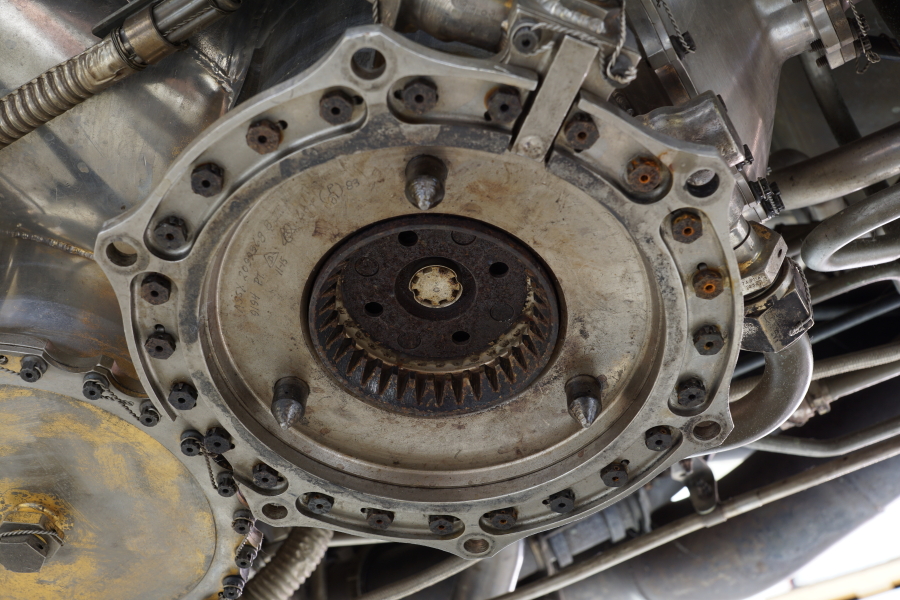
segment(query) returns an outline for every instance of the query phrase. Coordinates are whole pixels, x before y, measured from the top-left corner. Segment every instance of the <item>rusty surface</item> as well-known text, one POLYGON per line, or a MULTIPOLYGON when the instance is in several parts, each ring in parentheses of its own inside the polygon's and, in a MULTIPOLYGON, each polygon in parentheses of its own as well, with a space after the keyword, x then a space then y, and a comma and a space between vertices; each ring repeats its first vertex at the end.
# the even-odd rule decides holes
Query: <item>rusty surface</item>
POLYGON ((325 121, 333 125, 341 125, 349 122, 352 118, 354 103, 352 98, 347 94, 340 90, 325 93, 320 100, 319 107, 319 114, 325 121))
POLYGON ((659 187, 663 178, 661 163, 656 158, 650 157, 639 157, 630 161, 627 168, 626 179, 626 183, 631 190, 638 193, 646 193, 651 192, 659 187))
POLYGON ((140 294, 142 299, 152 305, 160 305, 168 302, 171 291, 171 283, 169 279, 163 275, 156 273, 151 273, 143 278, 140 288, 140 294))
POLYGON ((385 530, 390 527, 394 519, 394 515, 392 512, 378 509, 368 508, 370 509, 366 509, 366 520, 369 526, 375 529, 385 530))
POLYGON ((162 248, 166 250, 176 250, 182 247, 187 241, 188 232, 186 224, 184 220, 176 216, 169 216, 160 220, 154 228, 154 238, 157 244, 162 248))
POLYGON ((682 243, 692 243, 701 237, 703 233, 702 219, 695 213, 691 211, 679 211, 674 217, 672 221, 672 233, 675 240, 682 243))
POLYGON ((600 473, 602 481, 609 487, 623 487, 628 483, 629 477, 626 464, 622 462, 615 462, 603 468, 600 473))
POLYGON ((246 141, 248 146, 259 154, 267 154, 273 152, 278 149, 282 139, 282 129, 279 124, 269 120, 263 119, 252 123, 248 129, 246 136, 246 141))
POLYGON ((487 113, 492 122, 503 123, 510 123, 516 121, 521 114, 523 109, 520 94, 518 89, 510 86, 501 86, 490 92, 486 100, 487 113))
POLYGON ((214 163, 207 163, 196 166, 191 174, 191 187, 193 192, 204 197, 212 197, 218 194, 222 191, 224 180, 224 170, 218 165, 214 163))
POLYGON ((706 356, 717 354, 724 346, 724 338, 718 326, 712 325, 704 325, 697 329, 693 336, 693 342, 699 354, 706 356))
POLYGON ((405 108, 411 112, 418 115, 422 115, 427 113, 434 109, 438 100, 438 93, 436 85, 428 79, 418 78, 405 85, 401 93, 401 99, 405 108))
POLYGON ((705 384, 700 378, 695 377, 691 377, 678 383, 676 390, 678 405, 684 408, 696 408, 701 406, 706 402, 707 396, 707 392, 705 384))
POLYGON ((150 357, 163 360, 170 358, 174 352, 176 347, 176 343, 173 337, 164 331, 156 331, 148 337, 144 345, 145 349, 150 357))
POLYGON ((713 299, 720 295, 724 289, 724 280, 721 274, 717 270, 709 268, 702 268, 697 271, 692 279, 692 285, 697 296, 704 299, 713 299))
POLYGON ((579 151, 589 149, 599 138, 599 131, 594 121, 589 115, 582 113, 578 113, 571 118, 564 126, 564 135, 568 143, 574 150, 579 151))

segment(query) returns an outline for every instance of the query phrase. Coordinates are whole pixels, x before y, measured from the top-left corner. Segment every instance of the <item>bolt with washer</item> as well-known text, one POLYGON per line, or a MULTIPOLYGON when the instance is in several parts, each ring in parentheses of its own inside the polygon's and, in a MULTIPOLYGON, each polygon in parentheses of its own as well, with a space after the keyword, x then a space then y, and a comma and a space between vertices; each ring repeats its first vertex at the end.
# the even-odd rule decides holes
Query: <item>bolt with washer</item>
POLYGON ((504 124, 515 122, 522 113, 523 108, 519 89, 509 86, 500 86, 489 93, 486 100, 487 114, 492 122, 504 124))
POLYGON ((218 473, 216 477, 217 491, 221 497, 233 497, 237 491, 237 485, 234 479, 232 471, 223 471, 218 473))
POLYGON ((702 406, 706 402, 707 396, 707 391, 704 383, 699 377, 690 377, 679 382, 676 388, 676 397, 678 405, 683 408, 692 409, 702 406))
POLYGON ((451 516, 437 515, 429 516, 428 522, 429 528, 431 532, 437 535, 448 535, 454 531, 459 520, 455 517, 451 516))
POLYGON ((207 431, 203 439, 204 445, 207 452, 211 454, 222 454, 234 448, 230 434, 224 429, 220 427, 213 427, 207 431))
POLYGON ((654 157, 641 156, 631 160, 628 165, 626 171, 626 183, 629 189, 634 192, 640 194, 645 194, 656 190, 662 182, 664 166, 654 157))
POLYGON ((724 279, 718 270, 706 267, 704 264, 702 268, 698 268, 692 279, 692 283, 696 296, 703 299, 713 299, 719 296, 724 290, 724 279))
POLYGON ((575 113, 566 123, 563 129, 564 136, 568 144, 576 151, 581 151, 589 149, 596 143, 599 138, 599 131, 597 126, 593 119, 588 115, 584 113, 575 113))
POLYGON ((189 410, 194 408, 196 404, 198 396, 197 390, 191 384, 183 382, 176 382, 171 388, 167 398, 169 403, 175 408, 179 410, 189 410))
POLYGON ((155 427, 159 422, 160 416, 151 400, 145 400, 140 407, 140 414, 139 419, 142 424, 147 427, 155 427))
POLYGON ((205 163, 194 168, 191 174, 191 187, 193 192, 198 195, 208 198, 218 195, 222 191, 224 182, 224 170, 218 165, 214 163, 205 163))
POLYGON ((540 41, 540 34, 535 29, 527 25, 518 28, 513 35, 512 41, 515 49, 522 54, 529 55, 534 53, 539 49, 540 41))
POLYGON ((341 125, 350 122, 352 119, 354 107, 354 101, 348 94, 340 90, 334 90, 324 94, 320 100, 319 105, 319 113, 322 119, 332 125, 341 125))
POLYGON ((83 383, 82 392, 85 398, 92 400, 100 399, 109 387, 109 380, 104 376, 95 372, 88 372, 83 379, 83 383))
POLYGON ((202 438, 203 439, 202 434, 194 430, 186 430, 181 435, 180 447, 183 454, 187 456, 196 456, 202 454, 203 450, 202 438))
POLYGON ((26 382, 33 383, 39 381, 48 368, 47 362, 41 357, 31 355, 26 356, 22 359, 19 373, 19 377, 26 382))
POLYGON ((262 119, 251 124, 248 129, 246 136, 246 142, 249 147, 256 152, 263 155, 276 151, 280 145, 282 140, 282 129, 280 124, 267 119, 262 119))
POLYGON ((703 235, 702 222, 701 218, 695 213, 691 211, 679 211, 673 217, 671 227, 673 237, 676 241, 689 244, 697 240, 703 235))
POLYGON ((265 463, 259 463, 253 467, 252 474, 253 483, 259 488, 267 490, 273 490, 278 488, 284 481, 284 477, 277 471, 265 463))
POLYGON ((506 508, 490 512, 485 515, 486 519, 494 529, 505 531, 511 529, 516 526, 518 514, 516 508, 506 508))
POLYGON ((250 510, 244 509, 239 509, 233 514, 232 528, 235 532, 241 535, 246 535, 250 533, 254 526, 255 521, 250 510))
POLYGON ((560 514, 565 514, 575 509, 575 494, 570 488, 550 495, 546 502, 546 503, 553 512, 560 514))
POLYGON ((306 503, 306 508, 312 513, 321 515, 328 514, 334 506, 334 498, 324 494, 318 493, 310 493, 307 498, 306 503))
POLYGON ((365 508, 366 520, 369 526, 375 529, 385 530, 390 527, 394 519, 394 515, 392 512, 379 509, 365 508))
POLYGON ((430 80, 423 78, 416 78, 406 84, 401 92, 401 99, 405 108, 416 115, 423 115, 434 109, 438 100, 438 93, 436 85, 430 80))

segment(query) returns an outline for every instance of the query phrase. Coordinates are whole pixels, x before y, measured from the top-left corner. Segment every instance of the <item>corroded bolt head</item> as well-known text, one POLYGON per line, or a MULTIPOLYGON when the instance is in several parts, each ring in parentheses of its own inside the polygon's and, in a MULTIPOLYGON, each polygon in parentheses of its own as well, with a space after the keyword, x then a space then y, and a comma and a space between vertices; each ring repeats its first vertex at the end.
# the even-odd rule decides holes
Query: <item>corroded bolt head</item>
POLYGON ((171 387, 167 400, 175 408, 179 410, 189 410, 195 407, 198 396, 197 390, 191 384, 183 382, 177 382, 171 387))
POLYGON ((434 109, 438 100, 437 86, 429 80, 422 78, 418 78, 411 81, 405 85, 401 93, 401 97, 404 107, 411 112, 418 115, 423 115, 434 109))
POLYGON ((191 185, 192 191, 196 194, 209 198, 222 192, 224 180, 224 170, 218 165, 214 163, 205 163, 194 168, 191 174, 191 185))
POLYGON ((601 380, 596 377, 588 375, 579 375, 570 379, 565 385, 565 389, 568 411, 572 418, 584 428, 590 427, 598 417, 602 409, 601 403, 603 384, 601 380))
POLYGON ((169 216, 159 221, 154 229, 154 239, 159 246, 166 250, 176 250, 184 246, 187 241, 188 233, 187 227, 184 220, 175 216, 169 216))
POLYGON ((724 346, 724 338, 719 328, 714 325, 703 325, 695 331, 693 338, 693 342, 698 353, 702 355, 716 355, 724 346))
POLYGON ((631 190, 638 193, 647 193, 657 189, 662 181, 662 166, 656 158, 650 157, 637 157, 629 162, 626 171, 626 183, 631 190))
POLYGON ((437 535, 446 535, 452 533, 455 527, 455 523, 459 520, 452 516, 443 516, 435 515, 430 517, 428 522, 430 531, 437 535))
POLYGON ((272 414, 282 429, 288 429, 302 419, 305 409, 310 390, 305 381, 295 377, 286 377, 277 381, 274 387, 271 409, 272 414))
POLYGON ((394 515, 392 512, 379 509, 367 508, 366 511, 366 519, 369 526, 376 529, 386 530, 393 523, 394 515))
POLYGON ((678 405, 684 408, 695 408, 701 406, 706 402, 707 394, 704 382, 700 379, 696 377, 690 377, 678 383, 676 388, 677 400, 678 405))
POLYGON ((506 508, 493 511, 484 516, 493 528, 499 530, 508 530, 514 528, 517 522, 517 511, 513 508, 506 508))
POLYGON ((515 121, 522 113, 522 104, 519 89, 509 86, 500 86, 489 93, 486 102, 487 112, 492 122, 503 123, 510 123, 515 121))
POLYGON ((691 243, 697 240, 703 235, 702 222, 701 218, 695 213, 691 211, 681 211, 675 214, 672 220, 672 233, 675 240, 682 243, 691 243))
POLYGON ((575 508, 575 495, 573 491, 569 489, 548 496, 546 503, 553 512, 563 514, 570 512, 575 508))
POLYGON ((600 473, 603 483, 610 487, 624 487, 628 482, 629 478, 626 466, 623 462, 615 462, 603 468, 600 473))
POLYGON ((444 199, 444 185, 448 172, 446 165, 437 157, 426 155, 420 155, 411 159, 406 166, 405 173, 407 183, 405 190, 406 196, 409 202, 421 210, 428 210, 434 207, 444 199))
POLYGON ((211 454, 222 454, 234 448, 230 434, 224 429, 220 427, 213 427, 207 431, 203 438, 204 446, 207 452, 211 454))
POLYGON ((334 498, 320 493, 310 493, 307 498, 306 507, 311 513, 323 515, 329 513, 333 507, 334 503, 334 498))
POLYGON ((579 151, 588 149, 594 145, 599 138, 599 131, 594 121, 589 115, 582 113, 577 113, 565 124, 563 132, 567 143, 575 150, 579 151))
POLYGON ((19 374, 20 378, 25 381, 31 383, 38 381, 47 370, 48 366, 46 362, 41 357, 35 356, 27 356, 22 359, 19 374))
POLYGON ((664 451, 670 449, 674 441, 674 437, 670 428, 665 426, 658 426, 647 430, 645 434, 645 443, 647 448, 653 451, 664 451))
POLYGON ((222 471, 216 477, 217 491, 221 497, 231 497, 235 495, 237 488, 232 472, 228 471, 222 471))
POLYGON ((512 42, 517 51, 527 55, 532 54, 539 49, 540 37, 535 30, 528 26, 524 26, 515 31, 512 42))
POLYGON ((150 357, 157 359, 164 360, 170 358, 173 354, 176 348, 176 343, 174 338, 163 330, 159 330, 149 335, 144 345, 145 349, 150 357))
POLYGON ((157 273, 152 273, 145 276, 140 287, 140 294, 142 299, 152 305, 161 305, 169 301, 171 290, 171 281, 166 277, 157 273))
POLYGON ((246 141, 248 146, 259 154, 267 154, 277 150, 282 140, 282 130, 279 124, 266 119, 262 119, 251 124, 248 129, 246 136, 246 141))
POLYGON ((155 427, 159 422, 160 416, 154 405, 149 399, 141 403, 139 420, 145 427, 155 427))
POLYGON ((354 102, 350 96, 341 90, 334 90, 323 95, 319 104, 319 112, 321 117, 330 124, 335 125, 341 125, 350 122, 353 116, 354 102))
POLYGON ((692 282, 695 293, 699 298, 706 299, 713 299, 720 295, 724 290, 724 280, 721 274, 717 270, 709 268, 702 268, 697 271, 693 277, 692 282))
POLYGON ((259 463, 253 467, 252 474, 252 479, 255 485, 261 489, 272 490, 276 489, 284 483, 284 477, 277 471, 268 465, 263 463, 259 463))

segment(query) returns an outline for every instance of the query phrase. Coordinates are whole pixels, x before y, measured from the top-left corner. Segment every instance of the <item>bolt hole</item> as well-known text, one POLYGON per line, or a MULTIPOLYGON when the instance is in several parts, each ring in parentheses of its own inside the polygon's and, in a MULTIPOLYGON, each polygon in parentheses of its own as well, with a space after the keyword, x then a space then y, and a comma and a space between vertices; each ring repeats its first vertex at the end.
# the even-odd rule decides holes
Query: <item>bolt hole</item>
POLYGON ((383 312, 383 307, 380 303, 376 302, 368 302, 364 307, 365 312, 368 316, 373 317, 379 317, 383 312))
POLYGON ((686 184, 686 188, 690 194, 696 197, 701 198, 709 197, 717 191, 720 182, 717 174, 713 174, 712 178, 706 180, 706 174, 702 172, 708 170, 701 170, 690 176, 686 184), (704 181, 706 182, 698 184, 692 183, 692 181, 704 181))
POLYGON ((401 100, 402 98, 402 94, 401 90, 395 90, 393 94, 393 95, 396 99, 401 100))
POLYGON ((207 188, 211 187, 211 182, 207 180, 202 180, 201 183, 202 187, 207 188))
POLYGON ((661 440, 656 440, 655 445, 657 446, 661 446, 663 445, 663 441, 661 440))
POLYGON ((705 342, 704 348, 708 350, 713 348, 714 347, 714 343, 712 342, 707 342, 706 344, 705 342))
POLYGON ((778 254, 778 258, 781 258, 783 255, 783 249, 779 249, 778 254))
POLYGON ((288 509, 282 505, 271 503, 263 506, 262 511, 263 515, 272 520, 280 520, 286 518, 288 514, 288 509))
POLYGON ((685 227, 682 232, 684 236, 689 236, 693 235, 694 231, 695 230, 691 227, 685 227))
POLYGON ((135 264, 138 258, 136 249, 125 242, 117 241, 109 244, 106 248, 106 255, 110 262, 119 267, 127 267, 135 264))
POLYGON ((578 132, 576 136, 578 140, 583 141, 587 139, 587 133, 583 131, 579 132, 578 132))
POLYGON ((499 110, 502 112, 508 112, 509 110, 509 106, 505 103, 500 105, 499 110))
POLYGON ((333 107, 332 107, 330 111, 332 115, 338 115, 341 113, 341 109, 339 107, 335 106, 333 107))
POLYGON ((489 270, 490 274, 495 277, 499 278, 504 276, 508 273, 509 269, 508 264, 501 262, 497 262, 490 265, 489 270))
POLYGON ((351 59, 351 69, 357 77, 367 80, 373 80, 378 78, 384 73, 386 66, 386 61, 383 55, 378 51, 372 48, 362 48, 354 53, 351 59))
POLYGON ((262 135, 261 135, 257 137, 257 141, 261 144, 265 144, 267 140, 267 137, 262 135))
POLYGON ((150 293, 151 297, 155 297, 154 298, 159 296, 159 292, 155 290, 152 290, 150 293))
POLYGON ((423 103, 425 99, 423 95, 417 93, 414 97, 414 101, 418 104, 419 104, 423 103))
POLYGON ((692 431, 695 438, 702 441, 707 441, 716 438, 721 432, 721 427, 716 421, 704 421, 695 425, 692 431))
POLYGON ((286 121, 282 120, 281 120, 279 121, 278 122, 279 126, 283 132, 285 130, 288 128, 288 124, 286 121))
POLYGON ((526 38, 521 40, 520 45, 524 48, 530 48, 532 41, 526 38))
POLYGON ((714 284, 706 284, 704 287, 704 291, 708 293, 710 293, 714 292, 716 288, 714 284))
POLYGON ((463 546, 466 551, 472 554, 483 554, 491 547, 488 541, 482 538, 473 538, 466 541, 463 546))
POLYGON ((451 337, 454 343, 459 344, 463 344, 467 343, 470 339, 470 334, 464 331, 458 331, 453 333, 451 337))
POLYGON ((411 231, 405 231, 398 234, 398 242, 402 245, 408 247, 414 246, 418 240, 418 236, 415 232, 411 231))
POLYGON ((157 345, 156 347, 155 345, 155 351, 159 353, 162 352, 163 352, 164 348, 161 346, 157 345))
POLYGON ((317 510, 321 510, 324 509, 324 504, 320 503, 317 503, 315 506, 317 510))
POLYGON ((645 184, 649 183, 650 179, 650 176, 646 174, 642 174, 639 178, 639 179, 641 183, 645 184))

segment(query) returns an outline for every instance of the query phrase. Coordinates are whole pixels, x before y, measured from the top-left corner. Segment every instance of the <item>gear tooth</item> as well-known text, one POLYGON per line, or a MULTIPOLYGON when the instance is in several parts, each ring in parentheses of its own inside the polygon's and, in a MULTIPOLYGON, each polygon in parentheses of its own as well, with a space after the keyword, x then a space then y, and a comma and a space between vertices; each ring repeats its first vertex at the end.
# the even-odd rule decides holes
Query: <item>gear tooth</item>
POLYGON ((344 332, 344 328, 342 325, 338 325, 327 338, 324 345, 328 348, 343 336, 344 332))
POLYGON ((437 406, 442 406, 447 382, 445 378, 441 376, 437 376, 434 380, 434 385, 435 401, 437 406))
POLYGON ((467 374, 455 374, 451 376, 451 383, 454 397, 457 405, 463 404, 466 392, 464 384, 467 378, 467 374))
POLYGON ((333 325, 336 324, 339 316, 339 314, 336 310, 332 310, 326 317, 323 321, 319 327, 323 331, 329 328, 333 325))
POLYGON ((421 405, 423 402, 425 394, 427 387, 428 380, 426 375, 422 373, 415 373, 415 397, 417 405, 421 405))
POLYGON ((526 334, 522 336, 522 344, 533 356, 537 357, 539 356, 537 348, 533 340, 529 335, 526 334))
POLYGON ((496 368, 491 366, 485 366, 485 374, 488 380, 489 385, 494 392, 499 392, 500 388, 499 376, 496 368))
POLYGON ((473 396, 477 401, 480 401, 482 397, 482 392, 481 379, 482 375, 480 372, 470 373, 467 371, 467 376, 466 378, 472 390, 473 396))
MULTIPOLYGON (((365 356, 366 353, 362 350, 355 350, 351 355, 350 359, 347 364, 346 371, 347 376, 351 376, 365 356)), ((352 345, 352 341, 348 339, 347 341, 352 345)))
POLYGON ((498 363, 501 369, 511 383, 515 382, 516 375, 511 362, 508 357, 503 356, 498 359, 498 363))
POLYGON ((325 298, 332 298, 336 297, 337 291, 337 284, 336 282, 329 285, 321 292, 320 297, 324 299, 325 298))
POLYGON ((328 313, 329 311, 336 310, 337 305, 336 302, 336 297, 333 296, 327 299, 322 299, 324 300, 321 304, 319 309, 318 316, 328 313))
POLYGON ((536 321, 542 324, 546 324, 549 322, 547 316, 541 309, 536 306, 533 306, 532 311, 533 316, 536 321))
POLYGON ((528 370, 528 365, 527 360, 524 353, 520 347, 517 346, 512 349, 511 353, 516 362, 520 365, 523 370, 528 370))
POLYGON ((395 370, 395 368, 393 367, 382 365, 378 385, 378 395, 384 395, 390 385, 391 380, 395 370))
POLYGON ((365 363, 361 380, 362 385, 366 386, 371 379, 374 374, 376 369, 382 365, 382 361, 378 359, 373 360, 369 359, 365 363))
POLYGON ((353 342, 348 338, 344 338, 343 342, 338 347, 336 351, 332 360, 336 363, 340 361, 347 353, 353 346, 353 342))
POLYGON ((397 386, 396 397, 398 403, 402 403, 406 392, 410 377, 410 372, 404 369, 399 369, 397 377, 397 386))
POLYGON ((542 341, 546 341, 546 337, 545 333, 541 330, 540 326, 541 325, 534 320, 531 320, 529 324, 529 329, 532 334, 537 338, 542 341))

